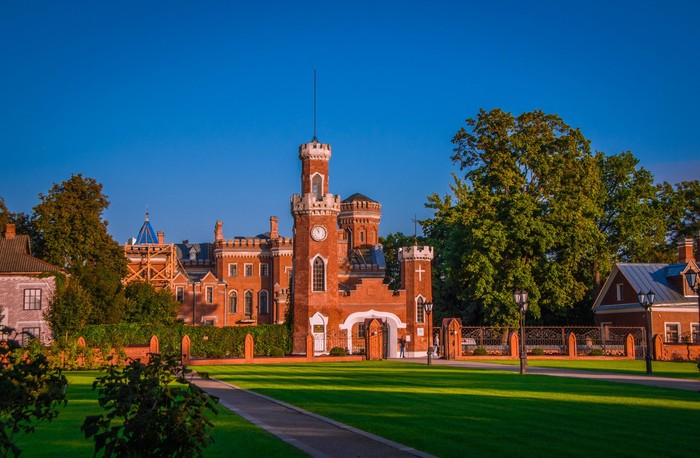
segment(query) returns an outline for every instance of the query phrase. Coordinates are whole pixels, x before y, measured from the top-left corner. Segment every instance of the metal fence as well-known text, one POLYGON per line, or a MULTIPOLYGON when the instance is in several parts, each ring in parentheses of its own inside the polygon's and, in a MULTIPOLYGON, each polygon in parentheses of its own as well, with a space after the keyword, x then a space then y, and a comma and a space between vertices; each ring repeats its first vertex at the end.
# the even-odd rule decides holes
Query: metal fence
MULTIPOLYGON (((635 344, 635 351, 638 356, 644 356, 646 351, 646 338, 644 328, 636 327, 621 327, 603 326, 595 327, 573 326, 551 327, 529 327, 525 326, 525 347, 529 353, 538 348, 545 354, 556 355, 567 355, 569 333, 573 333, 576 337, 577 353, 582 356, 598 350, 605 356, 624 356, 625 343, 628 333, 633 336, 635 344)), ((519 330, 514 327, 462 327, 462 350, 464 355, 473 354, 478 347, 482 347, 490 354, 510 354, 509 339, 510 334, 519 330)))
MULTIPOLYGON (((332 348, 337 347, 345 349, 348 354, 365 354, 365 340, 364 336, 357 335, 357 333, 353 333, 350 346, 348 343, 348 336, 346 331, 336 332, 338 333, 313 334, 314 342, 314 353, 319 354, 328 354, 332 348)), ((296 353, 306 353, 306 337, 295 337, 293 345, 296 353)))

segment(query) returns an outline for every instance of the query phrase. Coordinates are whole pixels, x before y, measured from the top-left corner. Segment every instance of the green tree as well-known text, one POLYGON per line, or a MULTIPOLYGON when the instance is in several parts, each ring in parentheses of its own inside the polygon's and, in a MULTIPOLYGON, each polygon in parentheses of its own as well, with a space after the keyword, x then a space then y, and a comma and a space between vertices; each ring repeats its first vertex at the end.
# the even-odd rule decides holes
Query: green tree
POLYGON ((33 432, 37 423, 44 420, 50 421, 58 415, 58 406, 67 403, 65 396, 65 388, 67 381, 59 369, 52 369, 46 357, 39 351, 28 352, 21 345, 17 337, 31 337, 23 333, 16 334, 12 328, 2 327, 0 331, 0 379, 0 455, 5 457, 12 453, 16 458, 22 452, 17 445, 18 440, 25 435, 33 432))
POLYGON ((159 325, 166 325, 174 323, 177 315, 177 311, 180 305, 174 298, 170 289, 165 289, 157 290, 148 282, 139 281, 128 284, 125 289, 126 307, 124 321, 132 323, 140 323, 154 326, 159 325))
POLYGON ((9 211, 2 196, 0 196, 0 234, 4 234, 7 222, 15 224, 17 233, 29 235, 33 247, 36 244, 38 240, 36 228, 32 217, 25 214, 23 212, 15 213, 9 211))
POLYGON ((600 211, 595 201, 601 185, 594 156, 590 153, 589 143, 578 129, 573 129, 557 116, 536 111, 514 116, 499 109, 488 112, 481 110, 475 119, 468 119, 453 139, 455 146, 452 160, 465 171, 464 178, 454 177, 453 196, 430 195, 427 206, 435 211, 435 216, 424 222, 424 231, 437 250, 445 253, 436 272, 437 278, 452 277, 452 283, 443 293, 458 295, 452 298, 441 295, 436 300, 453 301, 458 310, 469 316, 479 315, 478 320, 488 324, 515 325, 519 314, 511 295, 516 288, 526 288, 530 293, 530 310, 537 319, 544 309, 554 314, 565 315, 568 308, 587 297, 588 286, 582 278, 581 267, 594 256, 601 237, 595 223, 600 211))
POLYGON ((54 336, 62 336, 67 333, 71 334, 79 332, 86 325, 89 323, 89 318, 92 314, 93 302, 92 298, 77 281, 72 281, 66 285, 58 288, 55 294, 51 305, 45 313, 45 317, 50 326, 54 336))
POLYGON ((700 235, 700 181, 694 180, 692 181, 684 181, 675 185, 665 182, 657 187, 658 207, 659 213, 666 215, 666 237, 668 241, 668 251, 673 258, 677 244, 685 239, 700 235))
POLYGON ((217 413, 215 399, 184 378, 185 369, 180 365, 180 356, 175 354, 167 355, 151 354, 148 364, 138 360, 132 361, 123 369, 113 366, 107 367, 107 374, 93 382, 93 389, 98 389, 98 399, 100 407, 107 411, 103 415, 87 416, 81 428, 87 438, 95 437, 95 455, 103 450, 104 456, 157 456, 161 457, 202 456, 203 449, 214 440, 211 435, 213 424, 207 415, 207 411, 217 413))
POLYGON ((123 318, 124 299, 122 295, 121 280, 125 274, 127 262, 122 249, 107 232, 107 223, 102 216, 109 204, 107 197, 102 193, 102 185, 91 178, 85 178, 79 173, 60 184, 54 184, 46 195, 40 194, 40 204, 34 207, 34 222, 39 235, 39 242, 36 248, 38 256, 51 263, 66 269, 90 297, 92 302, 90 323, 117 323, 123 318))
POLYGON ((379 241, 383 248, 386 266, 385 275, 385 283, 394 291, 401 289, 401 276, 400 263, 398 257, 399 248, 411 246, 417 243, 420 245, 425 244, 425 237, 418 237, 408 236, 400 232, 388 234, 386 237, 380 237, 379 241))

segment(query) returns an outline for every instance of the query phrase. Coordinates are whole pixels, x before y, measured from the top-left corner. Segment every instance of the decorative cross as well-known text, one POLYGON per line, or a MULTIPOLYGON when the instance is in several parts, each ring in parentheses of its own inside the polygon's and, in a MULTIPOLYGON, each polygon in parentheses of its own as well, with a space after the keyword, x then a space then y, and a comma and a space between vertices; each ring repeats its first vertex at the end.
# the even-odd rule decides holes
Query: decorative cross
POLYGON ((416 271, 419 275, 419 281, 422 281, 422 273, 427 272, 421 268, 423 267, 419 265, 417 270, 416 271))

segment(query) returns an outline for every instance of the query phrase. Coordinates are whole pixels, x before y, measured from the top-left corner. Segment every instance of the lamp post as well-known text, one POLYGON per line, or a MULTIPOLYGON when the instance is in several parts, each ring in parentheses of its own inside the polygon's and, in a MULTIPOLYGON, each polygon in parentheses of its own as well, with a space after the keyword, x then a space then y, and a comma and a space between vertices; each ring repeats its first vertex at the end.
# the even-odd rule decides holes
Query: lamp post
MULTIPOLYGON (((698 309, 700 315, 700 284, 697 280, 698 273, 693 270, 689 270, 685 275, 689 286, 691 290, 695 292, 698 296, 698 309)), ((698 367, 700 370, 700 363, 698 367)), ((700 344, 700 341, 696 342, 700 344)), ((692 340, 692 335, 691 338, 692 340)), ((699 332, 700 333, 700 329, 699 332)))
POLYGON ((432 341, 432 324, 431 315, 433 307, 433 302, 424 302, 423 305, 424 310, 427 316, 428 326, 428 334, 427 332, 428 340, 427 363, 427 365, 431 365, 432 341))
POLYGON ((520 316, 520 342, 519 346, 520 366, 520 374, 525 374, 527 366, 527 355, 525 343, 525 331, 524 326, 525 314, 528 308, 528 293, 524 290, 519 290, 514 293, 514 301, 519 308, 520 316))
POLYGON ((653 346, 652 337, 652 306, 656 295, 651 290, 645 294, 640 290, 638 293, 638 298, 639 304, 646 310, 646 326, 647 346, 645 358, 646 364, 646 375, 652 375, 652 350, 653 346))

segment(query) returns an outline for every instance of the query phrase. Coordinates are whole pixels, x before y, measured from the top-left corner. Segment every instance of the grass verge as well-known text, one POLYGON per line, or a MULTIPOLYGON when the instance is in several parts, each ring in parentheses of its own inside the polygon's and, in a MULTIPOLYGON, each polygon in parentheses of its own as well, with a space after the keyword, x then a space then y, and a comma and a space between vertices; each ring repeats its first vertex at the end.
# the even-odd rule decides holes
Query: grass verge
MULTIPOLYGON (((41 457, 89 457, 93 455, 94 442, 85 438, 80 428, 85 417, 101 413, 97 401, 97 393, 92 390, 92 381, 101 374, 96 371, 65 372, 69 383, 67 391, 68 405, 60 410, 59 416, 50 423, 41 423, 34 434, 25 436, 18 445, 23 451, 22 458, 41 457)), ((213 419, 215 426, 213 434, 216 441, 204 450, 204 457, 260 456, 260 451, 265 450, 264 456, 281 457, 301 457, 306 455, 290 445, 281 441, 264 430, 248 422, 222 406, 218 406, 219 413, 213 419)))
POLYGON ((380 361, 373 362, 325 364, 216 366, 199 368, 212 376, 301 407, 310 411, 442 457, 504 455, 585 456, 693 456, 697 450, 692 438, 700 425, 700 394, 693 392, 579 379, 542 376, 441 366, 421 366, 416 364, 380 361))

